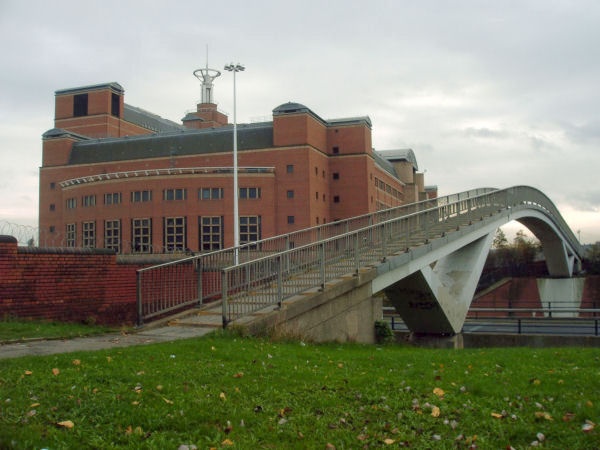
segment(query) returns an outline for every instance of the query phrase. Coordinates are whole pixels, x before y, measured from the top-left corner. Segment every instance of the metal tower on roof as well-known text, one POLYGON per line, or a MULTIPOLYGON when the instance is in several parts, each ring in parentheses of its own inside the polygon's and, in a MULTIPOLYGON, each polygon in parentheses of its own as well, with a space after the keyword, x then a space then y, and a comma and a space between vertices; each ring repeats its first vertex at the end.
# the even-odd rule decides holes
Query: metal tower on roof
POLYGON ((201 103, 207 103, 214 104, 213 97, 213 80, 221 75, 220 71, 213 69, 208 68, 208 48, 207 53, 206 68, 198 69, 193 72, 194 76, 198 78, 201 82, 201 103))

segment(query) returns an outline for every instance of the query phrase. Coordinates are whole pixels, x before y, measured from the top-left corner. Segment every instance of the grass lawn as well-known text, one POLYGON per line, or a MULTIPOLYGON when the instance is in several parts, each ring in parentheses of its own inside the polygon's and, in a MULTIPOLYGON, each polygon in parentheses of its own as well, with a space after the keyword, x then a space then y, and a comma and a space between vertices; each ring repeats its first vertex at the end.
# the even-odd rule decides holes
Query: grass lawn
POLYGON ((600 449, 600 350, 589 348, 533 349, 430 350, 399 346, 323 345, 272 342, 261 339, 217 334, 198 339, 104 351, 0 360, 0 448, 136 448, 148 449, 207 448, 278 449, 442 448, 521 449, 537 446, 555 449, 600 449))
POLYGON ((69 338, 106 333, 115 330, 110 328, 106 327, 72 323, 67 323, 44 321, 34 321, 11 319, 0 320, 0 343, 5 342, 40 338, 47 339, 52 339, 69 338))

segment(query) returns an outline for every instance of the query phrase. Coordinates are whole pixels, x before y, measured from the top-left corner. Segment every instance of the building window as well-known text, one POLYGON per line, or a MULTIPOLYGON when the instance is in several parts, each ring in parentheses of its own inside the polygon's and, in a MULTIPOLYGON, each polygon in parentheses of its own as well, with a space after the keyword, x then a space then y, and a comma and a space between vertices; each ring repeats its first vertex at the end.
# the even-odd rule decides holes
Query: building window
POLYGON ((223 234, 222 217, 218 216, 207 216, 200 218, 200 247, 202 251, 206 251, 221 250, 223 243, 223 234))
POLYGON ((322 173, 322 177, 325 178, 326 176, 325 170, 323 170, 322 173))
POLYGON ((223 188, 200 188, 198 191, 198 198, 201 200, 209 200, 220 199, 224 198, 224 192, 223 188))
POLYGON ((244 199, 256 199, 261 197, 261 188, 253 187, 244 187, 239 189, 239 198, 244 199))
POLYGON ((92 222, 83 222, 82 227, 82 244, 84 248, 96 248, 96 231, 95 222, 91 221, 92 222))
POLYGON ((151 253, 152 231, 152 220, 149 218, 142 218, 140 219, 132 219, 132 251, 135 253, 151 253))
POLYGON ((104 194, 104 204, 107 205, 111 205, 120 204, 122 201, 122 197, 121 193, 117 192, 118 193, 108 193, 104 194))
POLYGON ((111 114, 116 117, 120 117, 120 98, 118 94, 114 93, 112 93, 111 100, 111 114))
POLYGON ((286 169, 287 173, 293 173, 294 171, 294 165, 290 165, 292 164, 288 165, 287 164, 286 169))
POLYGON ((315 169, 315 175, 318 176, 318 167, 313 168, 315 169))
POLYGON ((290 224, 294 224, 295 222, 295 216, 287 216, 287 223, 290 224))
POLYGON ((76 224, 74 223, 69 223, 71 224, 66 224, 66 241, 65 243, 67 247, 76 247, 76 224))
POLYGON ((147 202, 152 200, 152 191, 150 190, 145 190, 141 191, 133 191, 131 194, 131 202, 134 203, 143 202, 147 202))
POLYGON ((332 177, 334 180, 338 180, 340 178, 339 173, 335 172, 336 173, 333 173, 332 177))
POLYGON ((88 93, 84 94, 80 94, 74 95, 73 110, 73 116, 76 117, 87 116, 88 112, 88 93))
POLYGON ((334 203, 339 203, 340 201, 340 197, 338 196, 334 196, 333 199, 334 203))
POLYGON ((240 244, 248 243, 257 241, 261 239, 261 220, 260 216, 240 216, 239 220, 240 228, 240 244))
POLYGON ((287 198, 289 199, 294 198, 294 190, 288 190, 287 193, 287 198))
POLYGON ((55 190, 56 187, 56 183, 55 182, 51 182, 50 184, 50 188, 51 190, 55 190))
POLYGON ((174 200, 185 200, 187 197, 187 192, 185 188, 176 188, 172 189, 167 189, 163 190, 163 200, 171 201, 174 200))
POLYGON ((68 198, 66 201, 66 208, 69 209, 75 209, 77 204, 76 199, 77 198, 68 198))
POLYGON ((332 149, 333 154, 339 154, 339 148, 338 146, 334 146, 332 149))
POLYGON ((55 211, 55 204, 50 204, 49 206, 49 210, 51 211, 55 211))
POLYGON ((186 241, 186 217, 166 217, 164 220, 164 246, 167 251, 183 251, 187 248, 186 241))
POLYGON ((87 196, 82 196, 82 207, 90 207, 95 206, 96 202, 96 196, 94 195, 85 195, 87 196))
POLYGON ((51 233, 55 233, 55 226, 50 226, 49 228, 49 232, 51 233))
POLYGON ((121 231, 120 220, 106 220, 104 223, 104 246, 106 249, 110 249, 118 253, 120 252, 121 242, 121 231))
POLYGON ((326 195, 324 194, 323 193, 322 198, 323 202, 327 201, 326 200, 326 195))

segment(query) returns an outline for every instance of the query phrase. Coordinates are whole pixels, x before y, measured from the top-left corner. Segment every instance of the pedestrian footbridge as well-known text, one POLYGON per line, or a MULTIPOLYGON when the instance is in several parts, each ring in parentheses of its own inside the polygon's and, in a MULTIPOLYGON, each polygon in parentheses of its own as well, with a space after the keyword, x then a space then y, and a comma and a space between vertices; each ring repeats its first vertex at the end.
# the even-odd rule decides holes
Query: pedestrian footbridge
POLYGON ((184 308, 203 307, 195 315, 196 321, 218 318, 219 326, 243 325, 252 329, 271 328, 285 334, 308 337, 317 340, 372 341, 374 321, 381 318, 381 293, 385 293, 411 331, 416 334, 451 335, 460 333, 497 228, 513 220, 521 222, 541 241, 550 279, 540 285, 546 296, 571 296, 577 308, 577 289, 573 277, 581 268, 582 251, 579 243, 553 203, 540 191, 525 185, 504 189, 478 189, 420 202, 320 226, 226 250, 198 255, 138 271, 138 320, 140 325, 184 308))

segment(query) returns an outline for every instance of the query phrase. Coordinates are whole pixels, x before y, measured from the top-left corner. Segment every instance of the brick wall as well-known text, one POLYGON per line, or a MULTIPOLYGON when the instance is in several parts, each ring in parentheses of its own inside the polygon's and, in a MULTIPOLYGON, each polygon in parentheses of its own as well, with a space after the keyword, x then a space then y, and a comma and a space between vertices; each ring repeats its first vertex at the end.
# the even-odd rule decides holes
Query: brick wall
MULTIPOLYGON (((491 288, 476 295, 471 304, 471 307, 478 308, 541 308, 542 304, 539 293, 536 277, 522 277, 520 278, 508 278, 491 288)), ((596 308, 600 307, 600 276, 596 275, 586 275, 582 295, 581 308, 596 308)), ((478 312, 477 317, 485 317, 498 316, 498 313, 493 312, 487 313, 478 312)), ((530 317, 532 313, 514 313, 511 315, 530 317)), ((582 313, 582 316, 590 316, 592 313, 582 313)), ((543 313, 536 313, 537 316, 543 316, 543 313)), ((473 316, 473 312, 468 315, 473 316)))
POLYGON ((92 321, 100 324, 119 325, 136 323, 136 271, 142 265, 117 263, 116 255, 105 250, 53 248, 47 249, 18 247, 16 239, 10 236, 0 236, 0 315, 5 316, 75 322, 92 321))

